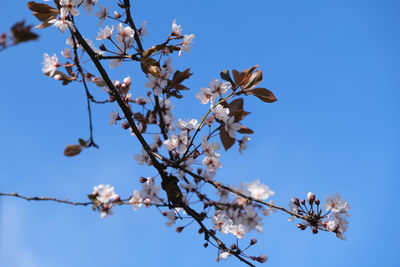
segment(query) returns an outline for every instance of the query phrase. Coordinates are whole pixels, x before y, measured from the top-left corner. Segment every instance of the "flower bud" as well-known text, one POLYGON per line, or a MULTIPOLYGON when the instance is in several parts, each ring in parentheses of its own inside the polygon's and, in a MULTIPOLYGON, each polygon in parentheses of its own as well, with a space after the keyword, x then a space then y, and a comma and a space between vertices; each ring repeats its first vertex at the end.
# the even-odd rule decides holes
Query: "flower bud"
POLYGON ((213 236, 215 236, 216 233, 215 230, 211 230, 213 229, 209 230, 210 234, 213 236))
POLYGON ((52 77, 56 80, 61 81, 65 80, 64 79, 64 78, 62 74, 56 74, 52 77))
POLYGON ((115 81, 114 86, 118 89, 122 88, 121 87, 121 82, 119 81, 115 81))
POLYGON ((203 247, 206 248, 208 247, 208 243, 207 242, 203 244, 203 247))
POLYGON ((144 177, 140 177, 139 180, 140 183, 146 183, 148 179, 144 177))
POLYGON ((177 233, 181 233, 183 231, 184 227, 177 227, 176 230, 177 233))
POLYGON ((74 156, 79 154, 82 150, 82 146, 80 145, 67 145, 64 151, 64 155, 67 156, 74 156))
POLYGON ((250 242, 250 246, 251 246, 257 243, 257 239, 256 238, 252 238, 250 242))
POLYGON ((130 86, 132 81, 131 80, 130 76, 129 76, 125 78, 124 78, 123 82, 128 86, 130 86))
POLYGON ((268 258, 266 254, 264 254, 260 255, 260 256, 256 258, 256 261, 261 262, 259 263, 263 263, 266 262, 268 258))
POLYGON ((117 194, 113 201, 114 202, 116 203, 121 202, 120 196, 118 195, 117 194))
POLYGON ((107 49, 104 44, 101 44, 99 47, 99 49, 103 51, 107 51, 107 49))
POLYGON ((297 197, 293 197, 292 199, 292 203, 296 205, 296 206, 300 206, 300 203, 298 198, 297 197))
POLYGON ((238 247, 234 244, 231 244, 230 249, 232 250, 236 250, 237 248, 238 247))
POLYGON ((163 216, 167 216, 168 213, 165 211, 163 211, 162 214, 163 216))
POLYGON ((316 205, 320 205, 320 200, 318 199, 316 199, 315 202, 316 205))
POLYGON ((118 19, 122 17, 123 16, 119 13, 120 12, 114 11, 113 16, 114 14, 114 18, 118 19))
POLYGON ((126 130, 130 128, 130 126, 128 122, 126 121, 122 121, 121 123, 121 127, 126 130))
POLYGON ((314 205, 313 204, 315 200, 315 194, 314 194, 311 192, 310 191, 307 195, 307 200, 310 205, 314 205))
POLYGON ((312 233, 315 234, 319 233, 318 232, 318 230, 319 229, 316 228, 312 229, 312 233))
POLYGON ((305 199, 302 199, 301 202, 302 205, 305 205, 305 199))
POLYGON ((198 231, 199 234, 202 234, 204 232, 203 228, 200 228, 198 231))

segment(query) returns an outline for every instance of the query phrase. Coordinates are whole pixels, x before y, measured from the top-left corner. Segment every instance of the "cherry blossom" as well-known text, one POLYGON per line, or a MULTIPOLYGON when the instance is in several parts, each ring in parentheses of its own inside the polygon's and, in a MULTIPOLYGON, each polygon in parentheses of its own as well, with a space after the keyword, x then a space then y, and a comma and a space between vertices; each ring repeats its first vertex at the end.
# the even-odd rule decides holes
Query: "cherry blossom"
POLYGON ((107 18, 108 14, 108 6, 104 8, 101 4, 98 3, 97 5, 99 6, 99 10, 94 14, 95 16, 99 17, 99 21, 98 25, 100 26, 104 21, 107 18))
POLYGON ((263 184, 260 184, 260 182, 257 178, 253 183, 245 183, 243 184, 244 186, 250 194, 251 197, 258 199, 264 200, 275 194, 274 191, 270 190, 268 186, 263 184))
POLYGON ((226 122, 229 118, 229 108, 225 108, 221 105, 220 104, 215 107, 214 113, 217 119, 226 122))
POLYGON ((190 47, 194 38, 195 38, 195 36, 194 34, 190 34, 190 35, 185 34, 183 41, 181 45, 181 48, 179 52, 179 56, 181 56, 182 51, 184 51, 188 53, 190 52, 190 47))
POLYGON ((340 196, 338 193, 335 193, 332 197, 330 196, 326 197, 325 202, 327 203, 322 206, 327 210, 331 210, 331 211, 336 213, 337 212, 342 213, 348 216, 347 210, 350 210, 350 207, 348 203, 342 198, 340 196))
POLYGON ((44 59, 42 63, 43 65, 42 70, 43 72, 51 77, 54 76, 55 73, 57 69, 60 65, 59 64, 57 55, 55 54, 51 57, 46 53, 44 53, 44 59))
POLYGON ((124 50, 128 49, 133 45, 134 41, 134 34, 135 34, 134 30, 130 27, 129 26, 123 27, 122 23, 119 23, 117 26, 117 33, 116 39, 119 44, 123 44, 125 49, 124 50))
POLYGON ((138 190, 134 190, 132 196, 129 201, 131 204, 132 202, 132 206, 135 211, 137 211, 139 207, 141 207, 143 203, 143 200, 141 196, 139 191, 138 190))
POLYGON ((242 128, 240 127, 243 126, 239 123, 234 122, 235 117, 233 116, 226 121, 225 125, 225 129, 229 135, 230 137, 235 138, 236 136, 236 131, 237 131, 242 128))
POLYGON ((97 2, 97 0, 82 0, 82 8, 87 10, 87 12, 89 15, 92 11, 94 6, 97 2))
POLYGON ((113 24, 111 28, 107 25, 104 29, 101 29, 96 38, 96 40, 103 40, 108 38, 112 35, 114 28, 113 24))
POLYGON ((82 0, 60 0, 60 5, 61 7, 60 12, 60 16, 63 18, 67 17, 70 13, 72 16, 76 16, 79 14, 79 10, 74 8, 80 4, 82 0))
POLYGON ((181 32, 182 30, 181 25, 176 24, 176 19, 174 19, 172 25, 172 33, 175 35, 179 37, 181 36, 181 32))
POLYGON ((242 153, 243 151, 243 150, 247 149, 247 145, 246 143, 250 140, 252 139, 247 135, 244 135, 241 140, 238 141, 239 145, 239 153, 242 153))

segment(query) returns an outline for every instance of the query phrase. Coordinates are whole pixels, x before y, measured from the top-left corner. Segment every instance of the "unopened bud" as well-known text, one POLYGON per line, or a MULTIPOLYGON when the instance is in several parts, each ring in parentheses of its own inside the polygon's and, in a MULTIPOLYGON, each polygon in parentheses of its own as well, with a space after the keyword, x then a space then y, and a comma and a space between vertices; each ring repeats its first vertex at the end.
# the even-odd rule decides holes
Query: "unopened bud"
POLYGON ((108 51, 104 44, 102 44, 99 46, 100 50, 104 51, 108 51))
POLYGON ((113 201, 114 202, 116 203, 121 202, 120 196, 118 195, 117 194, 113 201))
POLYGON ((296 205, 296 206, 300 206, 300 203, 298 198, 297 197, 293 197, 292 199, 292 203, 296 205))
POLYGON ((167 216, 168 213, 165 211, 163 211, 162 214, 163 216, 167 216))
POLYGON ((266 254, 264 254, 260 255, 260 256, 256 258, 256 261, 261 262, 259 263, 263 263, 266 262, 268 258, 266 254))
POLYGON ((315 194, 314 194, 311 192, 310 191, 307 195, 307 200, 310 205, 314 205, 313 204, 315 200, 315 194))
POLYGON ((252 238, 250 242, 250 246, 251 246, 257 243, 257 239, 256 238, 252 238))
POLYGON ((115 81, 114 86, 118 89, 120 89, 121 85, 121 82, 119 81, 115 81))
POLYGON ((320 200, 318 199, 316 199, 315 202, 316 205, 320 205, 320 200))
POLYGON ((208 243, 204 243, 203 246, 205 248, 209 247, 208 246, 208 243))
POLYGON ((197 174, 200 175, 201 175, 201 174, 203 170, 200 168, 197 169, 197 174))
POLYGON ((200 152, 197 150, 195 150, 193 154, 193 158, 196 159, 199 155, 200 157, 200 152))
POLYGON ((63 81, 64 79, 63 75, 61 74, 56 74, 52 77, 56 80, 63 81))
POLYGON ((140 177, 139 180, 140 183, 146 183, 148 179, 144 177, 140 177))
POLYGON ((236 250, 237 248, 238 247, 234 244, 231 244, 230 248, 232 249, 230 250, 236 250))
POLYGON ((114 11, 113 16, 114 14, 114 18, 118 19, 122 17, 123 16, 119 13, 120 12, 114 11))
POLYGON ((216 233, 215 230, 211 230, 213 229, 209 230, 210 234, 213 236, 215 236, 216 233))
POLYGON ((181 233, 183 231, 184 227, 177 227, 176 230, 177 233, 181 233))
POLYGON ((128 122, 126 121, 122 121, 121 123, 121 127, 126 130, 129 129, 130 126, 128 122))
POLYGON ((200 228, 198 231, 199 234, 202 234, 204 232, 203 228, 200 228))
POLYGON ((319 233, 318 232, 318 230, 319 229, 316 228, 312 229, 312 233, 315 234, 319 233))
POLYGON ((305 205, 305 199, 302 199, 301 202, 302 205, 305 205))
POLYGON ((152 94, 151 91, 147 91, 146 95, 149 96, 152 94))
POLYGON ((129 76, 125 78, 124 78, 123 82, 128 86, 130 86, 132 81, 131 82, 131 78, 129 76))

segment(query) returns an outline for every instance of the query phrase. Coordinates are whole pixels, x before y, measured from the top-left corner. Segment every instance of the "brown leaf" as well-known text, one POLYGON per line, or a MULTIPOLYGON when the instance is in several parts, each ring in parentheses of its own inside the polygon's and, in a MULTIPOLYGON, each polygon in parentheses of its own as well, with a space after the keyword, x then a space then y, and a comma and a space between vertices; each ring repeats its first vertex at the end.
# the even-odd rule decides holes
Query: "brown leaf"
POLYGON ((265 88, 256 88, 246 91, 246 94, 251 94, 257 97, 263 101, 263 102, 272 103, 276 101, 277 101, 277 99, 271 91, 265 88))
POLYGON ((182 72, 178 71, 177 71, 174 73, 173 78, 174 83, 179 84, 190 77, 193 73, 190 73, 190 68, 189 68, 182 72))
POLYGON ((229 104, 229 108, 230 112, 233 112, 237 110, 243 110, 244 101, 243 98, 239 98, 234 100, 230 103, 229 104))
POLYGON ((32 40, 36 40, 39 36, 36 34, 31 32, 31 29, 32 25, 25 26, 25 21, 21 21, 21 22, 16 23, 12 26, 11 31, 13 38, 14 45, 15 44, 22 42, 24 42, 32 40))
POLYGON ((52 19, 56 18, 56 17, 58 13, 59 12, 50 12, 44 13, 34 12, 33 14, 39 21, 43 22, 48 21, 52 19))
POLYGON ((159 51, 164 48, 163 47, 162 45, 156 45, 152 47, 143 51, 142 56, 142 58, 146 58, 159 51))
POLYGON ((241 83, 244 76, 241 72, 240 74, 237 70, 232 70, 233 77, 236 85, 240 86, 241 83))
POLYGON ((249 113, 250 115, 250 112, 247 112, 243 110, 237 110, 233 112, 230 113, 235 117, 234 122, 238 122, 245 118, 249 113))
POLYGON ((234 145, 235 141, 235 139, 229 136, 229 135, 226 131, 224 127, 224 124, 222 124, 220 130, 220 138, 225 150, 227 151, 230 148, 234 145))
POLYGON ((33 1, 31 1, 27 3, 28 8, 32 11, 40 13, 58 12, 59 11, 50 6, 46 4, 42 3, 37 3, 33 1))
POLYGON ((246 74, 252 73, 256 68, 258 68, 259 65, 258 64, 248 69, 243 70, 241 73, 245 75, 246 74))
POLYGON ((239 133, 246 134, 252 134, 255 132, 249 128, 246 127, 242 125, 242 128, 238 130, 239 133))
POLYGON ((257 70, 257 71, 251 74, 245 84, 243 81, 244 84, 242 86, 243 89, 249 89, 253 88, 259 84, 262 80, 263 79, 262 72, 261 70, 257 70))
POLYGON ((152 58, 146 58, 142 60, 141 61, 141 67, 142 71, 146 74, 150 74, 149 73, 156 77, 161 77, 161 70, 158 62, 152 58))
POLYGON ((53 24, 50 23, 46 21, 34 27, 36 29, 40 29, 49 27, 53 25, 53 24))
POLYGON ((75 156, 81 153, 82 149, 82 146, 77 144, 72 144, 74 145, 67 145, 64 151, 64 155, 67 156, 75 156))

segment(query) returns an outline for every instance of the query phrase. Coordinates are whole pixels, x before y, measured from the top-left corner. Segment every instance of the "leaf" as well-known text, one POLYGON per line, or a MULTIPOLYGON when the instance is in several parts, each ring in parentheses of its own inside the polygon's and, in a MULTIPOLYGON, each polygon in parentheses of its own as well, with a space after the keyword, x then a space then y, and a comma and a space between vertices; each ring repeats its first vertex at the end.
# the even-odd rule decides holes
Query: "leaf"
POLYGON ((246 127, 242 125, 242 128, 238 130, 239 133, 246 134, 252 134, 255 132, 249 128, 246 127))
POLYGON ((220 138, 225 150, 226 151, 234 145, 235 141, 235 139, 229 136, 229 135, 226 131, 224 127, 224 124, 222 124, 220 130, 220 138))
POLYGON ((271 91, 265 88, 256 88, 246 91, 246 94, 251 94, 257 97, 263 101, 263 102, 272 103, 276 101, 277 101, 277 99, 271 91))
POLYGON ((15 44, 32 40, 36 40, 39 36, 36 34, 31 32, 31 29, 32 25, 25 26, 25 21, 21 21, 21 22, 16 23, 12 26, 11 31, 13 38, 13 43, 15 44))
POLYGON ((241 83, 244 76, 241 72, 240 74, 237 70, 232 70, 233 77, 236 85, 240 86, 241 83))
POLYGON ((243 98, 239 98, 234 100, 228 105, 229 107, 230 112, 235 112, 237 110, 243 110, 244 102, 243 98))
POLYGON ((81 138, 78 139, 79 144, 83 147, 86 147, 87 146, 87 142, 81 138))
POLYGON ((27 3, 28 8, 32 11, 40 13, 57 12, 58 14, 58 10, 57 10, 50 6, 46 4, 42 3, 37 3, 33 1, 31 1, 27 3))
POLYGON ((146 74, 150 74, 149 73, 156 77, 161 77, 161 70, 158 62, 152 58, 146 58, 142 60, 141 61, 141 67, 142 71, 146 74))
POLYGON ((142 56, 142 58, 147 58, 153 54, 163 49, 163 46, 161 45, 156 45, 152 47, 143 51, 142 56))
POLYGON ((233 112, 230 113, 235 117, 234 122, 238 122, 245 118, 249 113, 250 115, 250 112, 247 112, 243 110, 237 110, 233 112))
POLYGON ((220 75, 221 79, 222 79, 231 83, 232 86, 234 86, 234 83, 230 75, 228 70, 222 70, 220 73, 220 75))
POLYGON ((253 88, 259 84, 262 80, 263 79, 262 72, 261 70, 257 70, 256 72, 252 73, 246 82, 242 86, 243 89, 249 89, 253 88))
POLYGON ((75 156, 81 153, 82 149, 82 146, 77 144, 72 144, 74 145, 67 145, 64 151, 64 155, 67 156, 75 156))
POLYGON ((49 27, 53 25, 53 24, 50 23, 46 21, 34 27, 36 29, 41 29, 49 27))
POLYGON ((190 77, 194 73, 190 73, 190 68, 189 68, 182 72, 178 71, 177 71, 174 73, 173 78, 174 83, 179 84, 190 77))
POLYGON ((258 64, 248 69, 246 69, 241 72, 243 75, 251 73, 257 68, 258 68, 259 65, 258 64))
POLYGON ((33 14, 39 21, 43 22, 48 21, 52 19, 56 18, 56 17, 58 13, 59 12, 50 12, 44 13, 34 12, 33 14))

